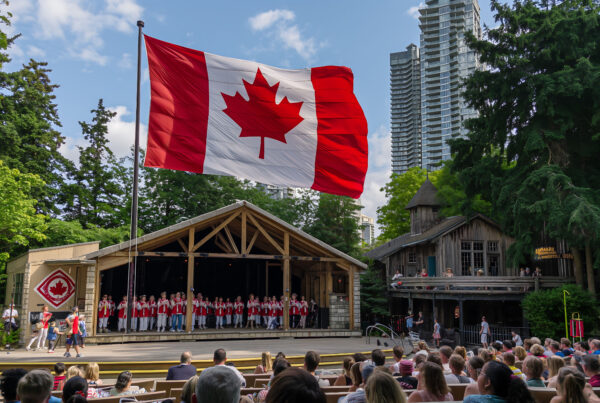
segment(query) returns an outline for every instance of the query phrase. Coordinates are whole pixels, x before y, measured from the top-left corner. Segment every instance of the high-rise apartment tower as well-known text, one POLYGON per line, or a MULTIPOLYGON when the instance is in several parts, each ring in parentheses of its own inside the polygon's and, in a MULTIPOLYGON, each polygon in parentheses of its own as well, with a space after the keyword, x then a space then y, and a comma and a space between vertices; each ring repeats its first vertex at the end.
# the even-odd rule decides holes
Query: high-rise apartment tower
POLYGON ((419 58, 419 48, 411 43, 404 52, 390 53, 391 114, 391 129, 392 145, 391 149, 392 159, 392 172, 400 174, 415 166, 421 166, 421 145, 420 80, 421 76, 419 58))

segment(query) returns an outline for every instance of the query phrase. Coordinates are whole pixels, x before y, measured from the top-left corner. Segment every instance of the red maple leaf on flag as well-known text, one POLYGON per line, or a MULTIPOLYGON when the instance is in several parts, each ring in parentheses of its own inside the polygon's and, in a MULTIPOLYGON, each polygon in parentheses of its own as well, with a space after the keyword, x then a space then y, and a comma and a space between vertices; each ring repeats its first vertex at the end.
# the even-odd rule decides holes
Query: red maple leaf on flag
POLYGON ((55 286, 49 288, 50 292, 51 292, 56 295, 59 296, 65 293, 67 289, 62 281, 57 281, 59 282, 56 282, 55 286))
POLYGON ((243 81, 249 100, 245 100, 239 92, 232 96, 222 93, 224 99, 227 106, 223 111, 242 128, 240 137, 261 137, 259 158, 264 160, 264 142, 267 137, 287 144, 285 135, 303 120, 299 113, 303 102, 297 102, 291 103, 285 96, 278 105, 275 99, 280 82, 270 86, 258 68, 253 84, 243 81))

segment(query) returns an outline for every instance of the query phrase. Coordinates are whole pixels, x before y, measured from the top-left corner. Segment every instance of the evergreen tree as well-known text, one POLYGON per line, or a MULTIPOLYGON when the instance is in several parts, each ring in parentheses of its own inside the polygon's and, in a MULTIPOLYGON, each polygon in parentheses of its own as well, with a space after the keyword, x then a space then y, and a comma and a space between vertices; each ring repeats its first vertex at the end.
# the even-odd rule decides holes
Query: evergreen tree
POLYGON ((388 306, 389 302, 386 294, 387 290, 382 271, 375 268, 375 263, 371 262, 366 271, 362 273, 360 277, 361 293, 361 314, 370 323, 374 322, 376 318, 380 321, 390 315, 388 306))
POLYGON ((597 1, 587 0, 544 1, 520 0, 510 5, 494 0, 492 6, 498 26, 487 30, 487 39, 480 40, 470 35, 468 42, 488 69, 474 72, 466 82, 465 98, 478 112, 478 117, 465 122, 469 132, 467 138, 451 141, 454 158, 454 168, 465 185, 467 197, 482 194, 483 198, 490 201, 503 226, 517 241, 509 251, 513 265, 521 263, 524 255, 532 254, 535 243, 544 231, 550 237, 568 240, 575 257, 577 281, 583 283, 581 251, 585 251, 589 288, 594 291, 593 262, 600 260, 597 248, 600 236, 600 153, 600 6, 597 1))
POLYGON ((91 111, 94 115, 90 123, 79 121, 84 138, 89 144, 85 147, 79 147, 79 161, 78 166, 72 168, 70 176, 72 183, 65 187, 66 191, 62 194, 66 202, 65 217, 71 220, 78 220, 85 228, 88 224, 105 227, 113 227, 125 224, 119 221, 119 212, 123 204, 124 189, 120 186, 119 179, 122 169, 109 146, 107 125, 116 114, 105 107, 101 98, 97 108, 91 111))

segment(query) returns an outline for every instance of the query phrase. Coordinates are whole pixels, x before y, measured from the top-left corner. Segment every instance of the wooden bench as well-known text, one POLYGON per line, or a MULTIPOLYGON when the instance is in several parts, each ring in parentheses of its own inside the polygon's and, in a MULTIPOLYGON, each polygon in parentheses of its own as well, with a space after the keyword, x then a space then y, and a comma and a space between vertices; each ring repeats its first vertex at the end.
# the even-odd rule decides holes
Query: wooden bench
POLYGON ((321 387, 321 390, 325 393, 344 392, 349 392, 350 386, 344 386, 346 385, 342 386, 325 386, 321 387))
POLYGON ((244 377, 246 381, 246 387, 254 387, 256 379, 262 379, 267 378, 267 380, 270 379, 271 374, 243 374, 244 377))
POLYGON ((337 403, 339 399, 340 398, 345 396, 349 394, 349 392, 327 392, 329 393, 325 393, 327 403, 337 403))
POLYGON ((179 403, 181 400, 181 399, 183 388, 173 388, 170 390, 170 394, 169 396, 173 399, 175 403, 179 403))
POLYGON ((446 386, 450 387, 449 388, 454 400, 460 401, 464 399, 464 396, 467 384, 451 384, 446 386))
MULTIPOLYGON (((155 389, 155 382, 157 382, 153 379, 149 379, 151 380, 137 380, 132 381, 131 386, 136 386, 140 388, 140 389, 144 388, 147 392, 154 391, 155 389)), ((102 387, 106 387, 103 384, 102 387)))
POLYGON ((176 388, 183 388, 184 384, 188 381, 184 380, 157 380, 156 383, 154 390, 157 391, 165 391, 168 397, 170 394, 171 389, 176 388))
POLYGON ((154 392, 138 394, 126 395, 115 396, 100 398, 93 398, 88 400, 88 402, 101 403, 119 403, 122 398, 128 398, 135 399, 139 401, 147 400, 151 400, 153 401, 162 399, 166 398, 166 391, 160 391, 158 392, 154 392))
POLYGON ((555 388, 533 387, 528 387, 528 391, 529 390, 536 403, 549 403, 552 398, 558 394, 555 388))

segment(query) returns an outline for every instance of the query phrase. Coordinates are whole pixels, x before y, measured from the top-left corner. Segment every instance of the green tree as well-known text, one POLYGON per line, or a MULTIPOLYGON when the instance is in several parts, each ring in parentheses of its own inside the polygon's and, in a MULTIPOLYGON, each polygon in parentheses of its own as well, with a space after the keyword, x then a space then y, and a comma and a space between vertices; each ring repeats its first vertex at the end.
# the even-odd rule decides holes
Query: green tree
POLYGON ((589 290, 595 291, 593 264, 600 260, 597 250, 600 231, 600 161, 597 157, 600 153, 600 46, 600 6, 597 1, 585 0, 546 1, 520 0, 508 5, 493 0, 492 6, 497 24, 496 28, 487 30, 487 38, 480 40, 470 35, 468 42, 488 69, 474 72, 466 82, 465 98, 478 112, 478 117, 467 121, 465 125, 469 131, 467 138, 450 141, 454 157, 453 168, 465 185, 466 195, 471 198, 478 194, 491 202, 496 216, 505 230, 517 239, 509 251, 512 264, 522 263, 526 255, 532 254, 536 242, 544 232, 551 237, 568 241, 575 256, 577 282, 583 284, 581 251, 585 251, 589 290))
POLYGON ((108 133, 108 123, 116 114, 105 107, 101 98, 97 108, 91 111, 94 115, 91 123, 79 121, 84 138, 89 144, 85 147, 79 147, 79 161, 78 166, 72 168, 70 175, 72 183, 66 186, 63 194, 66 204, 64 211, 66 217, 71 220, 76 219, 85 227, 89 224, 100 226, 115 227, 125 223, 118 221, 119 216, 118 212, 123 208, 124 191, 119 181, 119 175, 122 175, 122 169, 109 146, 108 133))
POLYGON ((3 295, 6 277, 5 270, 7 260, 12 256, 23 251, 33 241, 41 241, 45 238, 44 233, 46 229, 46 216, 36 212, 37 200, 30 196, 32 189, 43 186, 43 182, 38 176, 31 174, 24 174, 15 169, 10 168, 0 159, 0 207, 0 295, 3 295))
POLYGON ((352 256, 357 256, 359 251, 359 238, 358 216, 361 207, 357 204, 355 200, 348 197, 333 195, 325 193, 320 193, 318 204, 311 222, 306 225, 305 231, 311 235, 339 250, 352 256))
POLYGON ((94 241, 100 241, 101 248, 123 242, 129 239, 129 225, 125 225, 113 228, 106 228, 90 225, 85 229, 79 221, 65 221, 58 219, 52 219, 47 223, 47 228, 44 232, 45 238, 42 242, 36 242, 37 247, 47 247, 94 241))
POLYGON ((362 273, 360 277, 361 293, 361 313, 367 322, 373 322, 375 318, 385 318, 390 316, 388 305, 387 289, 382 271, 377 269, 372 261, 366 271, 362 273))
POLYGON ((565 336, 565 332, 564 323, 565 317, 563 297, 563 290, 566 290, 569 294, 566 299, 567 305, 567 316, 569 320, 572 313, 578 312, 584 320, 584 326, 587 332, 597 330, 597 325, 599 312, 597 302, 593 295, 576 285, 570 284, 557 288, 537 291, 529 293, 522 301, 522 305, 525 317, 529 322, 533 334, 542 339, 548 337, 556 340, 565 336))

